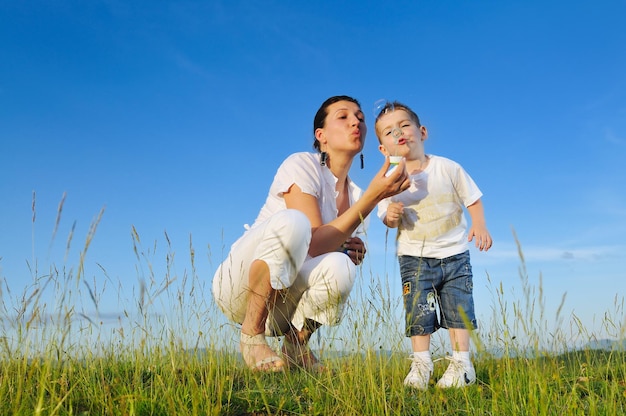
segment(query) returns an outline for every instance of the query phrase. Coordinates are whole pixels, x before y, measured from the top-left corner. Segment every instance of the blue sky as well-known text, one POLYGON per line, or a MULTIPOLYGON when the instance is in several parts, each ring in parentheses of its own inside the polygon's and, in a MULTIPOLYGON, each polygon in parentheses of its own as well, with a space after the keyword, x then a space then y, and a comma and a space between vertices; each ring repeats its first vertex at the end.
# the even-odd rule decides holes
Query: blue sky
MULTIPOLYGON (((227 248, 256 217, 278 164, 291 152, 312 150, 312 117, 324 98, 343 93, 359 98, 368 119, 369 132, 364 152, 366 169, 352 168, 352 178, 364 188, 382 164, 372 123, 374 103, 380 99, 397 99, 413 107, 429 130, 427 152, 452 158, 462 164, 480 186, 494 245, 489 253, 472 252, 478 319, 488 319, 494 311, 493 293, 502 284, 509 303, 523 298, 518 251, 512 229, 522 247, 530 285, 540 284, 548 321, 553 319, 565 293, 561 314, 569 327, 572 312, 592 334, 604 334, 603 318, 608 310, 618 329, 625 324, 621 304, 625 292, 626 228, 626 33, 622 20, 626 13, 626 1, 537 1, 259 2, 233 1, 129 2, 111 1, 0 2, 0 268, 5 306, 33 283, 33 264, 45 275, 50 267, 75 270, 92 222, 105 209, 84 260, 85 278, 99 290, 108 286, 98 305, 101 314, 120 314, 119 291, 132 298, 140 279, 147 279, 151 266, 157 278, 164 275, 166 253, 176 253, 176 275, 188 273, 190 244, 194 246, 196 275, 207 287, 227 248), (138 261, 133 248, 133 226, 140 238, 146 261, 138 261), (62 215, 55 235, 56 212, 65 193, 62 215), (36 194, 36 218, 33 226, 32 194, 36 194)), ((394 295, 400 293, 396 267, 383 225, 374 219, 370 228, 368 272, 388 278, 394 295)))

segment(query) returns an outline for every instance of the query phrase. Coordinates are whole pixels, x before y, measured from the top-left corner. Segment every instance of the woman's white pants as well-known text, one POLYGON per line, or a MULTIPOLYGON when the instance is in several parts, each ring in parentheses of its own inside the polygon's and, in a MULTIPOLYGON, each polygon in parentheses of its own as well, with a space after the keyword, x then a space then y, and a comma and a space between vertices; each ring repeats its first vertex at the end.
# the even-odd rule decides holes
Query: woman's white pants
POLYGON ((216 271, 213 282, 213 294, 216 302, 227 318, 237 323, 242 323, 246 312, 249 292, 249 268, 254 260, 263 260, 270 270, 270 283, 272 288, 281 291, 279 296, 266 321, 266 335, 275 336, 284 334, 289 328, 290 324, 300 331, 303 327, 305 320, 309 319, 325 325, 334 325, 340 322, 343 309, 354 283, 356 275, 356 267, 349 257, 341 252, 331 252, 312 258, 307 255, 311 238, 311 226, 307 217, 298 210, 288 209, 277 213, 263 222, 251 228, 231 246, 230 253, 216 271))

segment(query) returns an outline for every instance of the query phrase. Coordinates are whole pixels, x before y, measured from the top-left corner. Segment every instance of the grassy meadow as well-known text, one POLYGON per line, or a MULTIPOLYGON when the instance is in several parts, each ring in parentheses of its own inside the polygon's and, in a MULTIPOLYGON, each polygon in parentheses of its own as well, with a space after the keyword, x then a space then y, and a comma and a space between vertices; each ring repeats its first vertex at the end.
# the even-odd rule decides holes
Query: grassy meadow
MULTIPOLYGON (((520 276, 524 297, 514 302, 506 301, 502 286, 490 283, 494 297, 492 326, 474 334, 473 348, 478 383, 464 389, 438 390, 433 385, 445 370, 446 360, 435 362, 435 372, 429 389, 424 392, 408 389, 401 384, 409 368, 402 323, 397 317, 398 300, 391 297, 386 276, 363 275, 361 289, 354 292, 344 319, 339 328, 321 328, 323 334, 312 343, 329 370, 318 375, 299 370, 274 375, 251 372, 243 366, 237 348, 238 328, 225 322, 211 300, 209 278, 197 276, 195 248, 190 238, 185 270, 177 273, 169 239, 165 234, 166 258, 154 259, 155 248, 145 248, 134 228, 131 236, 138 265, 138 282, 131 295, 116 293, 122 285, 106 273, 106 265, 89 265, 87 253, 103 213, 99 212, 76 256, 77 265, 47 265, 44 269, 33 260, 28 266, 33 279, 19 294, 11 290, 4 276, 0 276, 0 415, 437 415, 626 415, 626 354, 622 348, 571 350, 572 330, 579 338, 595 341, 595 334, 587 333, 575 316, 566 321, 558 317, 569 332, 548 329, 541 286, 529 285, 520 248, 520 276), (98 307, 111 292, 122 300, 120 317, 107 317, 98 307), (157 261, 164 265, 162 275, 154 265, 157 261), (108 285, 96 284, 103 279, 108 285)), ((624 340, 623 300, 615 299, 612 312, 606 315, 603 324, 615 340, 624 340)), ((70 252, 75 238, 71 229, 65 249, 70 252)), ((60 220, 61 203, 56 223, 60 220)))

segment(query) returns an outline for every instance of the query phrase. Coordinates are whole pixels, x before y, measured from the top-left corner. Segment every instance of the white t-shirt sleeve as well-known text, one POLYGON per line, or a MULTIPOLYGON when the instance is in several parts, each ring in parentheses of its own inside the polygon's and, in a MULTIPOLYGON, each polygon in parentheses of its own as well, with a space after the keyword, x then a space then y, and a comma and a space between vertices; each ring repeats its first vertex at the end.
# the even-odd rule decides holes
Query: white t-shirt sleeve
POLYGON ((382 200, 377 204, 377 214, 378 218, 382 221, 386 216, 387 210, 389 206, 391 203, 391 198, 386 198, 382 200))
POLYGON ((282 163, 277 172, 270 191, 274 196, 282 198, 283 194, 289 190, 292 185, 296 184, 304 193, 309 194, 317 198, 320 198, 321 180, 319 171, 319 167, 315 165, 315 162, 310 153, 296 153, 291 155, 282 163))
POLYGON ((474 181, 466 171, 462 167, 459 163, 453 162, 453 174, 450 176, 454 187, 458 195, 466 208, 482 197, 482 193, 474 181))

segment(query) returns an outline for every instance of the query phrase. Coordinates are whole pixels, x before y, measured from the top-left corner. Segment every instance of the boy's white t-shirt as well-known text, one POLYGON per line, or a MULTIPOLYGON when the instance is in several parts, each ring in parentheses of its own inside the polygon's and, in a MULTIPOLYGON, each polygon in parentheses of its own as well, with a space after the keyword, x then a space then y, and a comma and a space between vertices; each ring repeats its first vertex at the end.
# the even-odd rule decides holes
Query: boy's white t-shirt
MULTIPOLYGON (((337 179, 327 166, 320 166, 318 154, 307 152, 299 152, 288 156, 279 167, 276 173, 265 202, 258 215, 254 224, 260 223, 279 211, 287 209, 283 195, 293 184, 297 184, 302 191, 317 198, 322 218, 322 223, 326 224, 337 218, 338 212, 336 201, 338 194, 336 190, 337 179)), ((350 207, 361 197, 362 191, 357 185, 348 178, 350 207)), ((352 235, 361 235, 367 227, 368 222, 366 217, 352 235)))
POLYGON ((411 185, 406 191, 378 203, 378 216, 381 220, 385 218, 387 209, 391 202, 403 202, 404 211, 398 231, 397 242, 397 255, 407 255, 439 259, 462 253, 468 249, 467 234, 467 223, 463 209, 481 198, 482 194, 473 180, 458 163, 444 157, 429 155, 429 163, 424 171, 411 176, 411 185))

